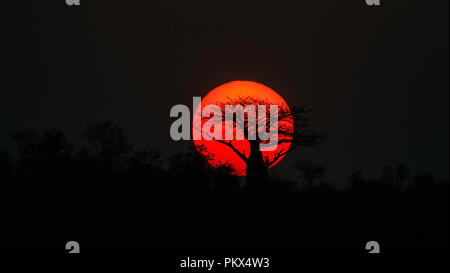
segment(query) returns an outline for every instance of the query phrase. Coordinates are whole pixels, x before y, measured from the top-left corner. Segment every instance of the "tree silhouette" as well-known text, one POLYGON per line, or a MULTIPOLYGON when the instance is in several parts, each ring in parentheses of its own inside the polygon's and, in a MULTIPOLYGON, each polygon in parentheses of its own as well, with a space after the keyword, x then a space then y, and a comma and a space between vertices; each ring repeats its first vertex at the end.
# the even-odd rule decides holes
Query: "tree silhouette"
POLYGON ((410 181, 411 177, 411 170, 404 164, 399 164, 396 169, 396 180, 395 182, 400 189, 405 189, 405 188, 410 181))
POLYGON ((131 155, 128 159, 127 162, 129 168, 129 172, 134 175, 146 177, 153 177, 153 179, 156 174, 160 174, 162 171, 162 161, 160 152, 152 149, 143 149, 141 150, 133 151, 131 155))
MULTIPOLYGON (((299 108, 295 107, 291 108, 285 104, 277 103, 278 109, 277 113, 271 113, 271 106, 274 102, 265 99, 248 96, 246 97, 239 97, 223 102, 215 103, 223 114, 220 120, 214 120, 215 123, 222 123, 222 128, 231 127, 236 135, 241 134, 245 140, 249 142, 250 151, 246 154, 233 145, 233 140, 225 140, 224 136, 221 139, 213 137, 210 138, 223 144, 233 151, 246 164, 247 187, 253 188, 263 186, 267 180, 267 170, 288 153, 293 151, 299 147, 313 147, 319 145, 325 137, 325 134, 317 131, 311 127, 311 122, 307 115, 313 110, 305 106, 299 108), (280 147, 273 157, 264 156, 260 149, 263 145, 268 148, 274 145, 279 145, 276 148, 280 147), (277 139, 276 144, 271 144, 267 135, 271 128, 277 129, 277 134, 271 136, 277 139), (259 120, 258 110, 258 106, 265 106, 267 113, 263 119, 259 120), (230 106, 243 106, 235 109, 234 115, 227 115, 230 106), (247 106, 253 106, 256 111, 252 115, 245 110, 247 106), (292 144, 287 148, 290 145, 280 145, 286 143, 292 144), (272 120, 276 120, 275 124, 272 120)), ((203 118, 204 122, 212 118, 203 118)))
POLYGON ((393 167, 389 165, 385 167, 383 169, 379 180, 386 184, 393 185, 395 185, 394 184, 396 180, 396 173, 393 167))
POLYGON ((313 162, 306 160, 299 160, 294 167, 294 168, 300 171, 300 177, 302 184, 303 184, 309 189, 313 188, 313 187, 318 185, 320 183, 324 182, 325 177, 326 167, 323 165, 318 164, 314 164, 313 162))
POLYGON ((212 155, 206 151, 205 146, 197 147, 200 152, 199 154, 192 145, 187 153, 179 153, 170 157, 168 161, 168 169, 169 171, 168 176, 171 183, 179 186, 188 191, 195 191, 199 190, 201 191, 209 187, 210 182, 209 178, 212 172, 212 168, 206 161, 212 157, 212 155), (185 183, 185 181, 189 181, 192 183, 185 183))
POLYGON ((132 148, 129 144, 127 138, 123 132, 119 127, 108 121, 101 123, 89 127, 83 136, 89 144, 80 154, 80 157, 86 157, 99 167, 103 169, 108 169, 117 170, 120 164, 122 164, 124 160, 124 156, 132 150, 132 148))
POLYGON ((72 156, 73 150, 73 146, 68 141, 62 131, 54 129, 46 131, 41 135, 34 131, 21 130, 16 132, 13 136, 14 145, 17 149, 18 155, 17 169, 20 174, 25 175, 51 173, 49 172, 55 173, 59 170, 62 170, 63 165, 68 166, 72 156))

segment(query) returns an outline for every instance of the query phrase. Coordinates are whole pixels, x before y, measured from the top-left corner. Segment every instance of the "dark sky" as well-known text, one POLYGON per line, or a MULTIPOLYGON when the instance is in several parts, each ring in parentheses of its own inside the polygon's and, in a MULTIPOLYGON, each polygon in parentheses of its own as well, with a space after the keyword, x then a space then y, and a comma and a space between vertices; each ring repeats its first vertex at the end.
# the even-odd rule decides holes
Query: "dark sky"
POLYGON ((1 34, 2 43, 8 46, 1 54, 6 71, 2 74, 0 104, 0 147, 10 147, 9 136, 13 131, 21 128, 41 130, 52 128, 63 129, 74 143, 79 143, 86 126, 110 119, 122 127, 133 144, 158 148, 166 155, 185 149, 187 143, 176 143, 169 137, 170 107, 180 103, 191 105, 192 96, 203 96, 217 85, 234 80, 252 80, 268 85, 282 95, 290 105, 309 105, 317 109, 313 116, 317 128, 328 133, 329 138, 322 147, 292 154, 279 164, 278 169, 290 167, 296 159, 306 158, 327 165, 330 175, 340 180, 356 168, 371 176, 377 175, 386 164, 406 163, 415 171, 429 171, 448 178, 449 150, 449 42, 448 1, 438 0, 414 1, 408 0, 382 1, 382 7, 368 7, 363 0, 339 1, 294 1, 290 4, 277 1, 242 1, 235 3, 228 1, 160 1, 119 1, 81 0, 81 7, 67 7, 64 0, 42 1, 8 1, 2 4, 2 17, 6 18, 6 30, 1 34))

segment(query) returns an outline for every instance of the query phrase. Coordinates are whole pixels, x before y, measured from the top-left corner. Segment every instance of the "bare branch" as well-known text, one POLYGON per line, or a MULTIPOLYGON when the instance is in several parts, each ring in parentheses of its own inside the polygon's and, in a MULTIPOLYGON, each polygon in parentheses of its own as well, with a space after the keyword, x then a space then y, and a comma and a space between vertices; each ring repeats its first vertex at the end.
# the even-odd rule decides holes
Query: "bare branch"
POLYGON ((248 160, 248 158, 233 146, 231 142, 229 143, 225 141, 216 139, 213 140, 217 140, 216 141, 223 144, 231 148, 233 151, 234 152, 246 163, 248 160))

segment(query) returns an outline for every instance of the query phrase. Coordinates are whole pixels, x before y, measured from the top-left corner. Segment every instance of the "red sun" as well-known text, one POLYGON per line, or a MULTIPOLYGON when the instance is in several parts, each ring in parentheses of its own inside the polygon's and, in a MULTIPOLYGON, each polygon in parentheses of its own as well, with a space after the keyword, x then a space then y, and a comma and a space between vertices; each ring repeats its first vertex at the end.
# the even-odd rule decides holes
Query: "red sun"
MULTIPOLYGON (((272 89, 260 83, 249 81, 233 81, 219 86, 208 93, 201 101, 201 107, 202 111, 207 105, 216 104, 224 103, 244 97, 249 97, 266 100, 271 104, 276 105, 283 106, 287 108, 288 106, 284 99, 276 92, 272 89)), ((229 147, 213 139, 207 140, 202 137, 200 140, 193 140, 198 151, 204 155, 212 155, 212 158, 208 158, 209 164, 217 168, 222 165, 227 164, 231 169, 232 174, 242 176, 246 176, 246 163, 229 147), (203 146, 206 149, 198 149, 203 146)), ((264 158, 266 157, 270 160, 274 159, 279 152, 288 150, 291 144, 290 142, 282 142, 277 145, 273 151, 261 151, 264 158)), ((250 152, 250 148, 249 141, 245 139, 243 140, 233 140, 233 146, 241 153, 248 156, 250 152)), ((193 129, 198 128, 202 128, 205 121, 194 117, 201 117, 200 107, 197 107, 194 114, 193 129), (201 122, 202 126, 197 123, 201 122)), ((270 166, 271 168, 278 163, 285 155, 283 155, 270 166)), ((290 129, 293 129, 293 125, 289 123, 290 129)))

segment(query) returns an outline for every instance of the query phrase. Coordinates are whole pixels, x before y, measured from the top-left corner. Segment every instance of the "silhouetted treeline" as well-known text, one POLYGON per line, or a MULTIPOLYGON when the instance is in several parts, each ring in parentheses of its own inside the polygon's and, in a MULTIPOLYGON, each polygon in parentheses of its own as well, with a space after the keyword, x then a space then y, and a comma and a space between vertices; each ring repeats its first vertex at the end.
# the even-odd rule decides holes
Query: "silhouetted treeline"
MULTIPOLYGON (((3 214, 9 221, 12 234, 18 232, 29 237, 31 233, 44 241, 52 236, 65 240, 67 233, 94 241, 92 248, 100 250, 104 249, 121 250, 128 247, 137 250, 163 251, 200 250, 224 251, 228 250, 313 251, 362 251, 365 241, 378 240, 385 251, 448 251, 448 179, 438 178, 428 173, 414 173, 406 165, 386 166, 378 178, 368 179, 360 172, 356 171, 348 176, 348 181, 334 181, 326 175, 326 166, 308 161, 299 161, 293 166, 299 178, 295 181, 269 175, 269 187, 255 197, 246 191, 245 179, 231 175, 227 165, 213 169, 195 148, 166 158, 155 148, 138 149, 132 146, 120 128, 109 122, 90 126, 83 135, 85 142, 78 147, 70 143, 61 131, 53 129, 40 134, 33 131, 20 130, 12 135, 13 149, 0 151, 0 174, 3 214), (39 227, 38 223, 50 223, 48 228, 39 227), (109 236, 115 236, 115 244, 109 241, 109 236), (151 241, 151 245, 137 243, 151 241)), ((11 237, 10 248, 18 237, 11 237)))
MULTIPOLYGON (((132 146, 121 129, 110 122, 106 122, 89 127, 83 135, 85 142, 81 147, 76 147, 69 142, 62 131, 54 129, 48 130, 41 134, 34 131, 21 130, 16 132, 12 135, 13 148, 9 150, 0 149, 0 173, 2 177, 12 177, 69 175, 73 176, 92 175, 116 175, 169 181, 175 183, 180 177, 184 180, 197 180, 199 183, 189 183, 188 187, 197 188, 209 188, 222 189, 230 191, 245 187, 245 181, 229 174, 229 167, 225 164, 219 168, 212 168, 195 148, 191 147, 189 151, 173 155, 166 159, 158 150, 153 148, 137 149, 132 146)), ((437 179, 432 174, 424 173, 414 174, 406 165, 400 164, 396 166, 386 166, 378 179, 364 180, 362 173, 357 171, 349 175, 347 187, 342 189, 347 192, 376 188, 392 191, 414 191, 423 184, 434 185, 445 185, 449 179, 437 179)), ((299 160, 294 167, 298 174, 298 181, 286 181, 278 178, 270 177, 273 186, 277 184, 297 190, 319 190, 325 188, 334 189, 335 182, 342 181, 330 181, 326 175, 326 166, 318 164, 305 160, 299 160)))

